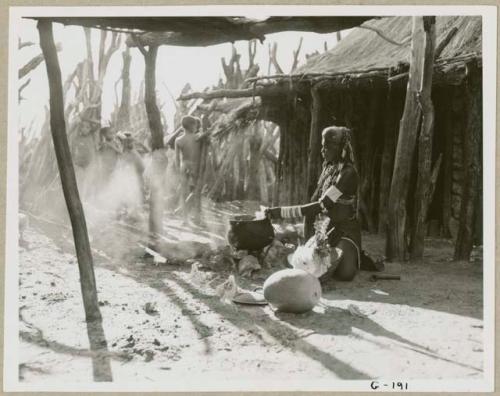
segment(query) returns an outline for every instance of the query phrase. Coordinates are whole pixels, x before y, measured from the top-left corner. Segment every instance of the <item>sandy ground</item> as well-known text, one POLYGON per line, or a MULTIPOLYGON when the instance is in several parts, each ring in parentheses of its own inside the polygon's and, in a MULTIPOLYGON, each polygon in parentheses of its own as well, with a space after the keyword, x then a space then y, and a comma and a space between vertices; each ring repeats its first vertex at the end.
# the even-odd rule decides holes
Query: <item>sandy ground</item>
MULTIPOLYGON (((186 389, 195 381, 266 381, 284 386, 292 379, 304 383, 321 380, 394 378, 405 379, 478 379, 483 377, 482 262, 451 262, 452 246, 448 241, 429 241, 430 248, 424 262, 419 264, 387 264, 386 272, 401 274, 401 281, 370 281, 371 272, 361 272, 352 283, 331 282, 324 287, 321 303, 311 312, 299 315, 276 313, 268 306, 241 306, 222 301, 214 289, 228 277, 229 269, 192 273, 189 264, 156 265, 142 257, 140 224, 91 227, 97 285, 104 325, 87 332, 83 311, 78 272, 69 230, 40 220, 31 219, 20 252, 20 354, 19 377, 22 382, 33 383, 55 382, 68 383, 108 380, 123 383, 145 382, 180 383, 180 389, 186 389), (107 342, 107 353, 89 351, 89 337, 102 346, 102 331, 107 342), (363 315, 357 315, 352 306, 356 307, 363 315)), ((210 231, 184 227, 178 219, 166 218, 168 237, 172 240, 185 240, 195 235, 200 241, 220 245, 224 243, 225 216, 238 207, 219 210, 209 219, 210 231)), ((246 288, 258 287, 276 267, 258 272, 250 279, 238 278, 239 285, 246 288)), ((374 254, 382 254, 383 240, 375 236, 364 236, 364 248, 374 254)))

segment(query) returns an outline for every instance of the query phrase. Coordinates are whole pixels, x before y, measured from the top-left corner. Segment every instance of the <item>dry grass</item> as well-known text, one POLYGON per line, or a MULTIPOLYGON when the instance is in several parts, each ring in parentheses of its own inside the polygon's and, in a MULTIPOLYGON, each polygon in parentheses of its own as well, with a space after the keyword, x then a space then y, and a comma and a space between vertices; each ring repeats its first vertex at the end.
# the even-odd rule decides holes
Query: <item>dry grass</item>
MULTIPOLYGON (((401 62, 408 62, 410 53, 410 42, 403 46, 398 46, 388 42, 372 31, 360 28, 356 28, 332 50, 311 59, 308 63, 299 69, 296 73, 331 73, 378 68, 392 67, 401 62)), ((474 53, 481 53, 482 38, 481 33, 482 25, 481 16, 438 16, 436 20, 437 45, 441 42, 451 29, 457 27, 458 31, 442 52, 440 58, 447 58, 474 53)), ((388 37, 398 42, 404 42, 411 34, 412 22, 411 17, 389 17, 368 21, 364 25, 376 28, 382 32, 388 37)))

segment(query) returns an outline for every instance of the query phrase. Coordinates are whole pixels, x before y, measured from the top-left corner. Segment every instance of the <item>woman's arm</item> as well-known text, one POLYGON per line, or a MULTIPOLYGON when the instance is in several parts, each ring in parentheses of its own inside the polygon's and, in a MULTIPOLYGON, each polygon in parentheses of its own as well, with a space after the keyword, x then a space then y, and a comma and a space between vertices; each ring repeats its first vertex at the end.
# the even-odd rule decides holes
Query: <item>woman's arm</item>
POLYGON ((307 216, 315 216, 324 210, 320 202, 313 202, 308 204, 304 205, 289 206, 277 207, 267 209, 265 213, 271 219, 286 219, 297 218, 307 216))

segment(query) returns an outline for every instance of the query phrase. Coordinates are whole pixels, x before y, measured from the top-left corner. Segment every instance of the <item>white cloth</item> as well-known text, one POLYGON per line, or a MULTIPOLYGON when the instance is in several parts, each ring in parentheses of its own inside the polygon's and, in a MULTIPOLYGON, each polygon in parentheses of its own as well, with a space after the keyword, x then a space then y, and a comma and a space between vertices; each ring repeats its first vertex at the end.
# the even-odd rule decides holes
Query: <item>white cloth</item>
POLYGON ((333 202, 337 202, 340 197, 342 196, 342 192, 335 186, 334 185, 330 187, 326 190, 326 191, 321 198, 322 201, 326 196, 333 202))

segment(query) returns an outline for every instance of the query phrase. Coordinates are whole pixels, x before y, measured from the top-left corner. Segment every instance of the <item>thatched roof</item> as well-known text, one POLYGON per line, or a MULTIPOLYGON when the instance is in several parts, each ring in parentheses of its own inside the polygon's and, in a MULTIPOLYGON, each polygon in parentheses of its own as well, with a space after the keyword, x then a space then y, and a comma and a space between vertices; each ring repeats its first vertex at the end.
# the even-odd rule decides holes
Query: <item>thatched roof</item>
MULTIPOLYGON (((395 45, 381 38, 376 32, 360 28, 356 28, 348 35, 334 48, 309 60, 306 64, 296 71, 296 73, 336 73, 379 68, 389 68, 397 66, 401 62, 408 62, 410 54, 410 42, 402 46, 395 45)), ((443 50, 438 59, 453 58, 469 54, 481 54, 482 37, 481 33, 482 25, 480 16, 437 16, 436 21, 436 41, 438 46, 451 30, 456 27, 457 31, 443 50)), ((412 17, 403 16, 399 17, 388 17, 369 21, 363 25, 376 28, 395 41, 402 42, 411 35, 412 23, 412 17)))
MULTIPOLYGON (((403 83, 408 77, 411 41, 412 17, 387 17, 366 22, 362 26, 376 29, 379 33, 360 27, 356 28, 331 50, 309 59, 307 63, 290 75, 257 76, 247 80, 246 88, 234 90, 226 89, 217 89, 206 92, 193 92, 179 97, 180 101, 198 98, 206 100, 221 98, 269 97, 274 98, 285 95, 292 91, 308 93, 313 84, 324 90, 334 87, 352 89, 363 86, 373 87, 382 86, 395 82, 403 83), (391 39, 392 43, 380 36, 391 39), (399 46, 393 42, 406 44, 399 46)), ((468 64, 473 61, 480 66, 482 55, 482 24, 481 17, 471 16, 437 16, 436 21, 436 50, 437 58, 434 69, 433 84, 460 85, 468 73, 468 64)))

